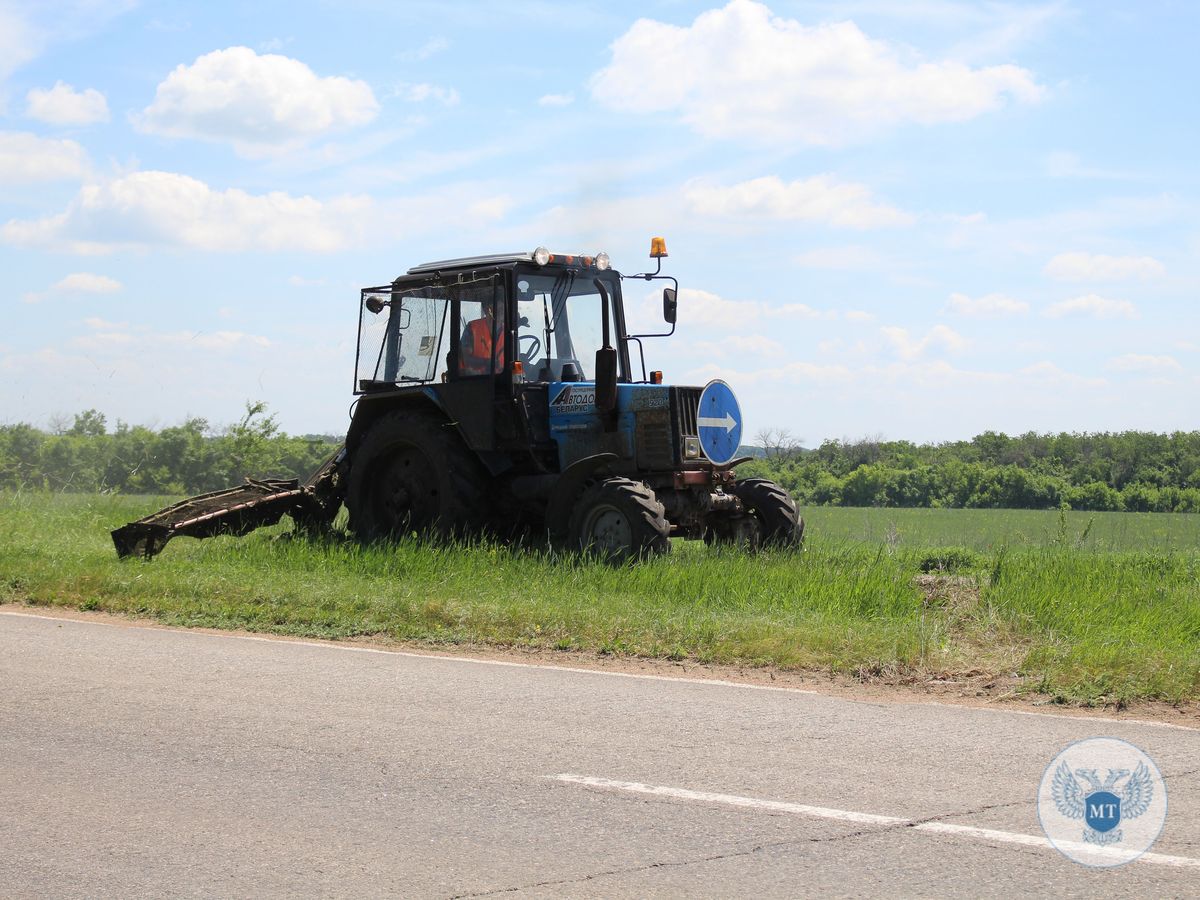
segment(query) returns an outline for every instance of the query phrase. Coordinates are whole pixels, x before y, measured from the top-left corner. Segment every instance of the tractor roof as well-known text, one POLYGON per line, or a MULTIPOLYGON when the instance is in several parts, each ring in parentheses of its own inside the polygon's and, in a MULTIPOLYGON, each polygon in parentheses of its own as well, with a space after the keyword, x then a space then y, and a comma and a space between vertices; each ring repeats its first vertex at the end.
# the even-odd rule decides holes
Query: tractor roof
POLYGON ((410 268, 406 274, 419 274, 451 269, 483 266, 525 261, 532 261, 534 255, 530 252, 483 255, 427 262, 410 268))
POLYGON ((607 254, 583 255, 552 254, 540 246, 537 250, 530 252, 482 255, 428 262, 408 269, 407 275, 426 274, 450 270, 510 264, 522 262, 531 262, 544 266, 561 266, 571 268, 589 268, 594 267, 602 271, 611 268, 607 254))

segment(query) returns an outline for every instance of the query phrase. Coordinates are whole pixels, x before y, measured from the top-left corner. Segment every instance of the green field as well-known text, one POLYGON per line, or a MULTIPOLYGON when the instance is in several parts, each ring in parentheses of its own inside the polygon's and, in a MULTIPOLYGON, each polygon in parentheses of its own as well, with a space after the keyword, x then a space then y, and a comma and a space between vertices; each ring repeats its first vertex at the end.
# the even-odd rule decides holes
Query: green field
POLYGON ((343 539, 316 543, 290 536, 287 524, 239 539, 176 540, 155 561, 116 560, 108 530, 156 509, 170 498, 36 494, 0 494, 0 600, 151 616, 166 622, 323 637, 376 636, 433 643, 479 643, 767 666, 900 681, 992 673, 1021 691, 1041 693, 1065 702, 1124 704, 1139 700, 1196 701, 1200 694, 1200 515, 817 508, 804 511, 811 527, 805 551, 751 555, 678 541, 671 556, 623 569, 573 557, 487 545, 440 547, 413 541, 368 548, 343 539))
POLYGON ((1061 546, 1104 552, 1138 551, 1200 553, 1200 514, 1088 512, 1065 512, 1016 509, 1004 510, 958 509, 810 507, 801 510, 813 534, 823 540, 847 540, 871 544, 885 543, 908 548, 963 546, 990 553, 1001 547, 1018 548, 1061 546))

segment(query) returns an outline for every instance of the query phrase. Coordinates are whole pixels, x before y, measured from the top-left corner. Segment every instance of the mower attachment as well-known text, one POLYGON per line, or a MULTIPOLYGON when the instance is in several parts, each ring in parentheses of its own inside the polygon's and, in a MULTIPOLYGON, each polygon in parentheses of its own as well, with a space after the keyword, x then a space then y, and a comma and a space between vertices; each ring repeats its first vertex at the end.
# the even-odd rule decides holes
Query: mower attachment
POLYGON ((112 536, 119 557, 138 555, 149 558, 160 552, 171 538, 180 535, 202 538, 222 534, 243 535, 257 528, 277 523, 282 516, 310 504, 310 496, 297 480, 258 480, 247 478, 240 487, 208 493, 185 500, 113 531, 112 536))

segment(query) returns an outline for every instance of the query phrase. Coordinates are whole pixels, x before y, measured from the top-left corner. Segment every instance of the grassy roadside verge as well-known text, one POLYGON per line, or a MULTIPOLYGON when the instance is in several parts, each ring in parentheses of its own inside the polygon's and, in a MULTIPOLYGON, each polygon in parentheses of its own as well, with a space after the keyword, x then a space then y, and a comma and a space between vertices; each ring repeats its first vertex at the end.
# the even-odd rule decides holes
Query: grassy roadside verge
POLYGON ((625 569, 491 546, 433 547, 410 541, 386 548, 286 539, 286 525, 240 539, 178 540, 153 562, 117 561, 107 531, 156 507, 153 499, 96 496, 0 495, 0 600, 142 615, 172 623, 321 637, 372 635, 442 644, 468 642, 768 666, 894 678, 986 673, 1017 679, 1021 686, 1073 703, 1127 703, 1143 699, 1200 700, 1200 554, 1193 550, 1098 552, 1068 542, 943 553, 915 545, 827 537, 815 529, 806 552, 748 556, 683 542, 670 557, 625 569))

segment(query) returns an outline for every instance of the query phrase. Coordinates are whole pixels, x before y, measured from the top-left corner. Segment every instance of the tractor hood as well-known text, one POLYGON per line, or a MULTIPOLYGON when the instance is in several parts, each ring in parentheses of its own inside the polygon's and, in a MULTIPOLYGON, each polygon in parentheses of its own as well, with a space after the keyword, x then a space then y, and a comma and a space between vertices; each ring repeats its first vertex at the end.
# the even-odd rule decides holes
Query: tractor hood
POLYGON ((616 453, 626 468, 642 472, 672 470, 689 463, 696 464, 703 461, 697 437, 696 419, 701 388, 643 384, 618 384, 614 426, 613 418, 604 416, 595 408, 595 384, 591 382, 551 382, 548 389, 550 435, 558 445, 561 470, 582 458, 604 452, 616 453))

